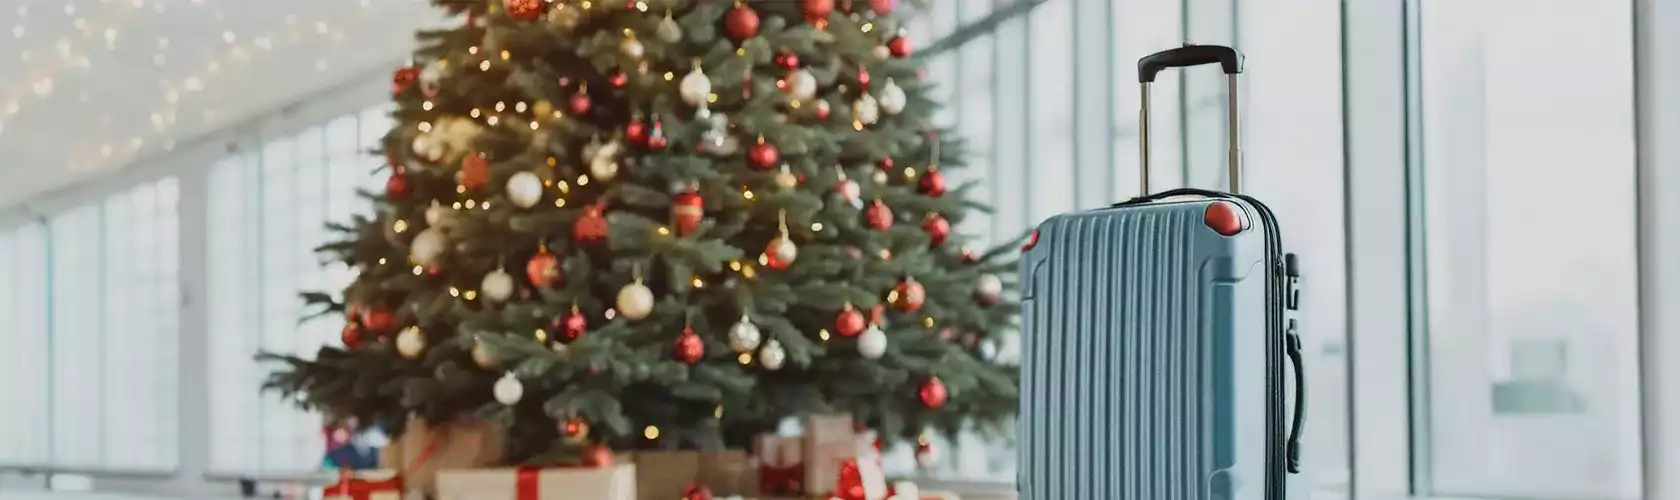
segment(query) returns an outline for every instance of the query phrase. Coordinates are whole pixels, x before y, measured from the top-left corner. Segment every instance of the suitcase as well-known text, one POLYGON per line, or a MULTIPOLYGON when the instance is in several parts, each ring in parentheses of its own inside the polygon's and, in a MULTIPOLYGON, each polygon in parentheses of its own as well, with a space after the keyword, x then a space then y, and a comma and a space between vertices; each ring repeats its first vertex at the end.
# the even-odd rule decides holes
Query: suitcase
POLYGON ((1189 45, 1144 57, 1138 66, 1143 102, 1140 114, 1142 196, 1103 209, 1053 216, 1030 234, 1020 262, 1022 344, 1018 490, 1023 500, 1288 500, 1287 474, 1298 473, 1304 403, 1300 338, 1296 332, 1299 277, 1295 256, 1284 253, 1276 217, 1262 202, 1241 194, 1236 87, 1243 56, 1230 47, 1189 45), (1162 69, 1218 63, 1228 78, 1229 192, 1189 189, 1149 193, 1149 86, 1162 69), (1293 409, 1287 413, 1285 383, 1293 378, 1293 409))

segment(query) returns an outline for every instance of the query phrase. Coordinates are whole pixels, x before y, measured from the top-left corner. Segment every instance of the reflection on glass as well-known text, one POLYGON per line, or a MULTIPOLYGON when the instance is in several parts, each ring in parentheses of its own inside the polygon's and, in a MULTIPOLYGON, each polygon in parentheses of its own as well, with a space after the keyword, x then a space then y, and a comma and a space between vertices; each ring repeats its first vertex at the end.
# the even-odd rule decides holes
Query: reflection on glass
POLYGON ((1635 210, 1631 3, 1624 0, 1424 0, 1420 11, 1422 84, 1424 253, 1427 275, 1427 407, 1427 486, 1436 494, 1557 499, 1629 499, 1639 497, 1639 417, 1637 408, 1635 210))

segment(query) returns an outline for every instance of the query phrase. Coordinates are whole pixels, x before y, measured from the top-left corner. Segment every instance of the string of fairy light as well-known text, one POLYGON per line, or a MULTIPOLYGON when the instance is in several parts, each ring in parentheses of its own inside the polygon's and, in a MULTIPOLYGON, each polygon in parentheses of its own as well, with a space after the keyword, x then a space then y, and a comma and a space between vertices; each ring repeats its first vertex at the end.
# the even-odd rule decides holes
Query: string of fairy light
MULTIPOLYGON (((133 14, 149 11, 161 16, 177 5, 200 10, 219 22, 227 16, 213 0, 102 0, 85 17, 77 17, 77 6, 66 2, 61 11, 71 19, 69 28, 80 36, 59 38, 52 44, 56 57, 47 57, 27 48, 19 52, 20 61, 35 65, 2 94, 4 106, 0 108, 0 133, 4 133, 7 121, 29 108, 47 104, 48 100, 66 91, 66 71, 77 69, 91 72, 96 48, 102 44, 107 52, 135 44, 148 44, 154 52, 150 59, 155 67, 191 68, 185 75, 161 77, 157 104, 147 116, 151 127, 122 140, 104 141, 87 152, 88 161, 72 161, 70 168, 95 168, 121 164, 135 158, 149 142, 167 151, 175 147, 173 134, 179 130, 182 111, 197 102, 191 96, 204 94, 227 77, 239 74, 233 67, 257 62, 261 54, 279 52, 306 42, 326 38, 336 43, 346 39, 345 30, 333 24, 327 14, 343 15, 331 9, 314 15, 287 14, 279 25, 254 34, 225 29, 219 34, 223 46, 215 47, 208 58, 181 66, 171 60, 193 47, 162 34, 154 39, 126 35, 123 28, 136 19, 133 14)), ((9 30, 14 39, 23 39, 49 20, 40 10, 58 7, 18 6, 16 23, 9 30)), ((221 118, 214 108, 201 109, 203 123, 212 123, 221 118)), ((312 69, 323 72, 329 69, 325 58, 318 58, 312 69)), ((375 0, 359 0, 353 4, 365 9, 375 8, 375 0)), ((380 0, 384 4, 415 3, 419 0, 380 0)), ((93 97, 84 92, 78 98, 85 104, 93 104, 93 97)))

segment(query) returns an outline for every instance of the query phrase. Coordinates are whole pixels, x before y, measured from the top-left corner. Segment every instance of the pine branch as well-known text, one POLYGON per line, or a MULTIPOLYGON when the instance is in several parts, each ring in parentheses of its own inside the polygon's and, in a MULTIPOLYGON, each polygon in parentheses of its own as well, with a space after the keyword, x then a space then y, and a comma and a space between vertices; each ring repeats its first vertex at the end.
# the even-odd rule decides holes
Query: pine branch
POLYGON ((931 60, 948 51, 956 49, 977 38, 993 33, 1003 24, 1019 17, 1023 17, 1037 7, 1049 0, 1018 0, 1007 7, 994 11, 985 18, 972 22, 958 28, 950 34, 921 50, 914 56, 919 61, 931 60))

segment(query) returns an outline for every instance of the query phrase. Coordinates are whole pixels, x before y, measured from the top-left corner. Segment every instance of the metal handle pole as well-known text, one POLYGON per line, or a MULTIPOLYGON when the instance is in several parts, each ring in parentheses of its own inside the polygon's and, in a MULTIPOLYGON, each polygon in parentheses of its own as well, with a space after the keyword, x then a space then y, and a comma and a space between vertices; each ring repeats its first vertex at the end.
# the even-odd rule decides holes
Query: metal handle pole
POLYGON ((1146 81, 1140 83, 1141 99, 1142 103, 1139 116, 1140 186, 1140 196, 1147 196, 1151 193, 1150 186, 1150 83, 1146 81))
POLYGON ((1227 105, 1228 137, 1228 159, 1229 193, 1236 194, 1241 194, 1241 170, 1239 165, 1240 151, 1238 104, 1238 83, 1236 74, 1229 74, 1228 79, 1228 101, 1227 105))

